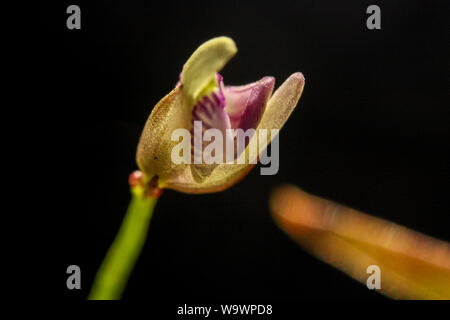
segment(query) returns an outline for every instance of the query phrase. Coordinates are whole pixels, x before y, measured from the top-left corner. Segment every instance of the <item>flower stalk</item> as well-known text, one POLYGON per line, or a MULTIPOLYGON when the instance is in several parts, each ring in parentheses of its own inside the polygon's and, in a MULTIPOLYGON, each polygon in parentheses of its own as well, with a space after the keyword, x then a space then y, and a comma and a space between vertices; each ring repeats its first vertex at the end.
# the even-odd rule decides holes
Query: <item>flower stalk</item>
POLYGON ((141 185, 142 174, 138 171, 131 174, 129 179, 132 197, 124 219, 117 235, 113 243, 109 249, 96 275, 88 300, 116 300, 120 299, 127 283, 129 277, 141 252, 146 239, 151 218, 158 198, 161 193, 160 189, 152 187, 153 180, 147 185, 141 185))

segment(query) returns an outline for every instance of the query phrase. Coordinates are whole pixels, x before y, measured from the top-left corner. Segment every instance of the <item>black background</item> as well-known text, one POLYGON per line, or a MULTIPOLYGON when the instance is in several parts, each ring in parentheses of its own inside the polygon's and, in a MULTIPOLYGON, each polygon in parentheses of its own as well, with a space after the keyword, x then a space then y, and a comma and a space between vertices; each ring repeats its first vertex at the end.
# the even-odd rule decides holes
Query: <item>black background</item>
POLYGON ((306 85, 298 106, 280 133, 280 170, 276 176, 260 176, 257 167, 239 184, 221 193, 193 196, 166 190, 157 205, 145 247, 125 291, 124 299, 146 299, 151 304, 173 301, 180 303, 235 300, 271 302, 284 299, 385 299, 335 269, 306 254, 275 226, 268 211, 268 197, 272 188, 283 183, 293 183, 308 191, 444 240, 449 240, 449 157, 447 153, 449 140, 448 65, 448 1, 229 1, 73 1, 41 6, 46 36, 39 49, 42 55, 38 71, 44 80, 37 85, 44 100, 42 111, 58 129, 49 136, 56 155, 51 162, 59 171, 56 190, 62 201, 53 208, 58 215, 52 228, 59 234, 51 249, 56 260, 57 289, 52 294, 52 298, 85 299, 95 273, 118 229, 129 201, 128 174, 136 169, 135 152, 140 133, 153 106, 174 87, 183 64, 199 44, 215 36, 228 35, 236 41, 239 51, 221 73, 228 84, 244 84, 268 75, 275 76, 277 87, 292 73, 300 71, 305 75, 306 85), (67 265, 78 264, 82 271, 82 290, 68 291, 65 285, 67 265), (66 29, 66 7, 74 3, 81 7, 82 30, 66 29), (371 4, 380 5, 382 29, 371 31, 366 28, 366 8, 371 4))

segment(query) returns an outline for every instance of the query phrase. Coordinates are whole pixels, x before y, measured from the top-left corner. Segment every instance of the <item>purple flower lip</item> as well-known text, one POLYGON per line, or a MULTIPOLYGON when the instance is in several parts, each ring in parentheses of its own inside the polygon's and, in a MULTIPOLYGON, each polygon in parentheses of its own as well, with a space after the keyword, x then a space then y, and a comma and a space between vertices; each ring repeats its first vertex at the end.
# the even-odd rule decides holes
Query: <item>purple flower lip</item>
POLYGON ((218 92, 213 91, 210 95, 205 95, 197 101, 193 109, 191 122, 196 121, 202 121, 207 129, 211 128, 226 129, 243 129, 244 131, 250 128, 256 128, 265 110, 267 102, 271 95, 274 87, 275 79, 272 77, 265 77, 258 81, 248 85, 240 86, 224 86, 222 80, 222 76, 217 74, 219 88, 218 92))
POLYGON ((260 80, 249 85, 238 87, 225 87, 224 92, 225 96, 228 101, 226 109, 230 117, 232 128, 239 128, 245 130, 257 127, 265 110, 267 103, 272 94, 275 82, 274 77, 265 77, 260 80))
MULTIPOLYGON (((218 91, 214 91, 201 97, 195 104, 192 112, 191 127, 191 152, 193 159, 196 157, 201 157, 203 150, 210 142, 203 142, 200 150, 194 143, 195 139, 201 139, 198 135, 212 128, 219 129, 224 137, 223 146, 226 147, 226 139, 236 139, 228 134, 226 129, 241 129, 245 131, 249 129, 256 129, 261 119, 273 90, 275 81, 274 77, 265 77, 260 80, 248 85, 240 86, 224 86, 223 81, 223 77, 217 72, 218 91), (201 133, 194 130, 194 121, 201 121, 202 125, 202 129, 201 133)), ((202 173, 196 172, 203 176, 211 173, 215 166, 209 166, 208 170, 203 168, 202 173)), ((236 158, 244 151, 242 150, 235 151, 234 158, 236 158)), ((247 146, 250 139, 247 139, 244 146, 247 146)), ((199 168, 203 166, 193 166, 199 168)), ((225 149, 223 154, 226 154, 225 149)))

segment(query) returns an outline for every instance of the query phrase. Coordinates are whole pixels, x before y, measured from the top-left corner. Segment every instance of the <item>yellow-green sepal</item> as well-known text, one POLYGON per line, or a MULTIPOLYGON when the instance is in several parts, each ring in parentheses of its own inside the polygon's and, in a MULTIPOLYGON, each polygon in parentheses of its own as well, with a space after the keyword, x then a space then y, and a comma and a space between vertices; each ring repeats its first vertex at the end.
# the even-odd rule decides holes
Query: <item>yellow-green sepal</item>
POLYGON ((189 103, 192 106, 199 96, 204 92, 206 88, 216 85, 215 76, 216 72, 220 71, 225 65, 237 52, 237 48, 234 41, 229 37, 220 37, 214 38, 202 44, 191 56, 185 64, 183 68, 181 82, 183 86, 183 92, 189 103))

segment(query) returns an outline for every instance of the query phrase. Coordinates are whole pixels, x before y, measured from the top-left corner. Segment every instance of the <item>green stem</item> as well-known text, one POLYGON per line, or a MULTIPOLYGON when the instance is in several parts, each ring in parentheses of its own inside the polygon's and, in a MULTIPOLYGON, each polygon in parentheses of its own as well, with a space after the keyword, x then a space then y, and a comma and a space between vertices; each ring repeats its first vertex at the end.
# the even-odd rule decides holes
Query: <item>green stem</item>
POLYGON ((115 300, 120 299, 129 277, 139 256, 146 239, 149 224, 157 199, 145 195, 141 187, 131 188, 132 194, 132 198, 125 216, 119 231, 113 243, 109 249, 98 271, 88 298, 90 300, 115 300))

